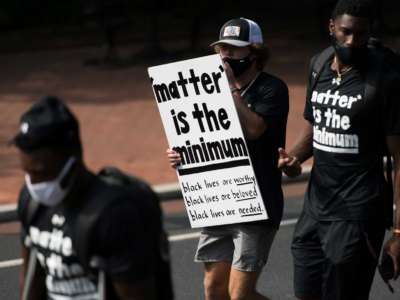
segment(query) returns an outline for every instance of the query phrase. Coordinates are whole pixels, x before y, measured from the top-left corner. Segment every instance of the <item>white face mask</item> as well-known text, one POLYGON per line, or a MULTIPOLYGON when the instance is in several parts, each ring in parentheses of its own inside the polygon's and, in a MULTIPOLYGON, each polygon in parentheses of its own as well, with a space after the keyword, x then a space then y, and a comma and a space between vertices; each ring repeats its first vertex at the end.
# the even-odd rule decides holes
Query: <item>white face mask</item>
POLYGON ((75 157, 70 157, 66 163, 58 176, 54 179, 49 181, 45 181, 37 183, 32 184, 29 174, 25 174, 25 182, 32 199, 46 206, 54 206, 60 203, 64 198, 69 190, 69 188, 63 189, 60 184, 61 181, 71 168, 75 161, 75 157))

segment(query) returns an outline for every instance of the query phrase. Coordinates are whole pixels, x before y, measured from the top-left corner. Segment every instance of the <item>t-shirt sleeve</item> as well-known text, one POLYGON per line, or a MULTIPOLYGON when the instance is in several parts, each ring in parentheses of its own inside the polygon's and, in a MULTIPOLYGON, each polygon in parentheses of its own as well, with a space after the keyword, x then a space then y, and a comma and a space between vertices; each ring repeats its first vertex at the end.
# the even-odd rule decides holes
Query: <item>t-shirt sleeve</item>
POLYGON ((304 119, 308 121, 312 124, 314 123, 314 119, 312 106, 310 97, 307 95, 311 94, 309 92, 309 87, 308 85, 307 90, 305 103, 303 115, 304 119))
POLYGON ((25 247, 29 247, 30 246, 30 242, 28 236, 27 228, 25 228, 25 218, 27 217, 28 203, 29 199, 28 194, 28 192, 25 186, 21 188, 18 198, 17 207, 17 216, 19 221, 21 225, 20 235, 20 239, 21 243, 25 245, 25 247))
POLYGON ((288 115, 289 107, 289 102, 288 89, 285 83, 281 81, 277 80, 271 84, 262 88, 260 97, 261 99, 253 104, 253 110, 258 114, 262 116, 267 123, 267 124, 273 122, 286 121, 288 115))
POLYGON ((154 244, 155 237, 151 236, 151 232, 142 217, 140 211, 133 205, 134 199, 121 199, 114 203, 119 203, 105 210, 106 211, 101 217, 98 224, 97 233, 93 242, 95 246, 95 250, 103 260, 105 270, 107 274, 112 280, 121 281, 129 281, 131 283, 151 277, 154 272, 155 251, 154 244))
POLYGON ((308 121, 312 124, 314 123, 314 119, 312 106, 311 101, 312 92, 314 92, 311 89, 311 73, 317 56, 315 56, 311 59, 309 69, 309 73, 306 91, 306 96, 304 109, 303 114, 304 119, 308 121))
POLYGON ((393 135, 400 135, 400 76, 396 76, 391 82, 391 84, 387 87, 386 91, 385 100, 385 107, 383 119, 384 121, 385 134, 388 136, 393 135))

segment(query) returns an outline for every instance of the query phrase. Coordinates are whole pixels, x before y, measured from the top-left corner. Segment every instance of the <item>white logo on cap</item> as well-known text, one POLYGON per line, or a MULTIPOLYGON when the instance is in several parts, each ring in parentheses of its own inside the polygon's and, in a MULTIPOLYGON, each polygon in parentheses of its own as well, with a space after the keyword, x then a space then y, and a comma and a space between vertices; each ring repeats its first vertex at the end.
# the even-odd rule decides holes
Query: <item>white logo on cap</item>
POLYGON ((24 134, 28 133, 29 128, 29 124, 25 122, 23 123, 22 123, 20 127, 20 131, 24 134))
POLYGON ((59 216, 61 215, 54 214, 52 217, 51 221, 53 225, 55 225, 62 226, 65 222, 65 217, 63 216, 59 216))
POLYGON ((237 38, 240 34, 240 27, 238 26, 226 26, 224 30, 223 37, 237 36, 237 38))

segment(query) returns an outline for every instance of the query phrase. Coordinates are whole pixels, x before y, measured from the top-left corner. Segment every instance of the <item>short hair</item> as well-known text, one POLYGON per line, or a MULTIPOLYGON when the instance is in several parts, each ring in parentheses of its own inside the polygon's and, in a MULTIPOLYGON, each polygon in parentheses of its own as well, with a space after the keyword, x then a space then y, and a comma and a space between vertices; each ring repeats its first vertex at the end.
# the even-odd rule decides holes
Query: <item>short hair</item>
POLYGON ((270 58, 270 51, 268 47, 267 47, 263 44, 252 44, 248 47, 250 47, 251 53, 255 55, 256 57, 256 66, 259 71, 262 71, 269 60, 270 58))
POLYGON ((332 13, 332 19, 335 19, 340 16, 346 14, 356 17, 366 18, 368 19, 372 19, 374 15, 373 12, 373 4, 371 0, 339 0, 336 5, 332 13))
MULTIPOLYGON (((270 51, 268 47, 267 47, 263 44, 251 44, 248 46, 252 55, 253 53, 256 57, 256 66, 257 70, 262 71, 269 60, 270 56, 270 51)), ((214 46, 214 51, 217 53, 221 52, 220 51, 220 44, 218 44, 214 46)))

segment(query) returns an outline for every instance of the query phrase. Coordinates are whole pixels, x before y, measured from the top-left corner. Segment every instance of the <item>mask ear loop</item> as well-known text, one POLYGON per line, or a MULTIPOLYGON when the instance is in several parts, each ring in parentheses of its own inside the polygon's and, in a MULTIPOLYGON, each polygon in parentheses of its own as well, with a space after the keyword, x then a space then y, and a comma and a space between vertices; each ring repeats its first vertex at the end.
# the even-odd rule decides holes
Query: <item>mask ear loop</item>
POLYGON ((72 172, 70 172, 74 169, 74 165, 76 165, 76 158, 74 157, 70 157, 60 173, 58 177, 58 180, 60 183, 61 188, 65 189, 72 178, 72 172))

